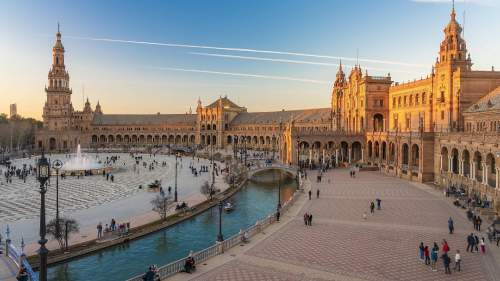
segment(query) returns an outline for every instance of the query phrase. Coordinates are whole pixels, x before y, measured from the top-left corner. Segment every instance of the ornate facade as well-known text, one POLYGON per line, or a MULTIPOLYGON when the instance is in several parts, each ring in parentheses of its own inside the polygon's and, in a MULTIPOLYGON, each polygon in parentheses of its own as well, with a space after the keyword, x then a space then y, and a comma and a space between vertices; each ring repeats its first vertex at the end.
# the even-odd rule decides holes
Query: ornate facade
POLYGON ((74 150, 78 143, 87 148, 111 147, 156 146, 167 145, 201 147, 213 145, 220 149, 231 149, 242 143, 249 148, 276 152, 284 163, 304 162, 312 164, 329 163, 363 163, 379 167, 383 172, 400 177, 423 182, 434 182, 447 185, 451 183, 463 184, 478 191, 481 196, 496 201, 499 193, 498 149, 500 115, 500 71, 473 71, 471 58, 453 8, 448 23, 444 29, 444 38, 439 47, 439 52, 430 74, 425 78, 406 83, 394 83, 390 76, 371 76, 357 64, 346 77, 341 63, 333 85, 330 108, 269 112, 250 112, 223 96, 205 107, 199 99, 195 113, 134 115, 128 114, 104 114, 99 104, 93 110, 88 101, 82 111, 75 111, 71 103, 71 90, 69 86, 69 75, 65 68, 64 49, 59 31, 53 49, 53 64, 48 76, 47 97, 43 115, 44 128, 37 133, 37 147, 52 151, 74 150))

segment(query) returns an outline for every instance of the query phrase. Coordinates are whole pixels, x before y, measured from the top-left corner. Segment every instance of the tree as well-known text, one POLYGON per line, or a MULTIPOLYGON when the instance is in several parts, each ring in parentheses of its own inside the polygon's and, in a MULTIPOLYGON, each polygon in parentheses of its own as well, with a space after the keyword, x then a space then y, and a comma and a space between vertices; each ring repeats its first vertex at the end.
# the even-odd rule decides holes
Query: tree
POLYGON ((171 206, 175 203, 171 195, 158 194, 155 198, 150 201, 153 206, 152 210, 158 212, 161 218, 161 219, 165 220, 167 217, 167 213, 171 206))
POLYGON ((61 250, 67 249, 69 245, 68 241, 70 236, 75 233, 78 233, 80 229, 78 222, 74 219, 68 218, 59 218, 59 234, 57 229, 57 223, 55 218, 48 222, 46 226, 47 230, 47 234, 58 241, 61 250))
POLYGON ((212 198, 215 193, 214 187, 209 184, 208 181, 206 181, 201 185, 200 189, 200 193, 206 196, 208 200, 209 199, 212 200, 212 198))

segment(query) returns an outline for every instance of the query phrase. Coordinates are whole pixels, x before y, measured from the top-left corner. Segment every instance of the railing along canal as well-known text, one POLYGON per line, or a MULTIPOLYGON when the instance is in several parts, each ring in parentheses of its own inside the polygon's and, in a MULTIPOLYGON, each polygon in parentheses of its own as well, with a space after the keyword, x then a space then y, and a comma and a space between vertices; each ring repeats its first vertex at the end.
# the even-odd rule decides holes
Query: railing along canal
MULTIPOLYGON (((223 254, 226 251, 242 243, 245 232, 250 238, 261 232, 270 225, 276 222, 276 213, 271 213, 266 218, 257 221, 254 225, 227 239, 222 242, 217 242, 213 245, 207 248, 193 254, 193 258, 197 264, 201 263, 212 257, 223 254)), ((161 280, 174 275, 182 271, 183 271, 186 257, 170 263, 159 268, 158 273, 161 280)), ((280 210, 281 213, 285 213, 297 199, 301 191, 297 190, 282 206, 280 210)), ((144 274, 142 274, 127 280, 128 281, 142 281, 144 274)))
POLYGON ((7 243, 7 247, 8 257, 12 260, 13 260, 16 265, 16 266, 21 267, 21 264, 25 268, 28 275, 30 281, 38 281, 38 277, 27 260, 25 254, 21 252, 18 251, 18 250, 10 240, 9 239, 7 243))

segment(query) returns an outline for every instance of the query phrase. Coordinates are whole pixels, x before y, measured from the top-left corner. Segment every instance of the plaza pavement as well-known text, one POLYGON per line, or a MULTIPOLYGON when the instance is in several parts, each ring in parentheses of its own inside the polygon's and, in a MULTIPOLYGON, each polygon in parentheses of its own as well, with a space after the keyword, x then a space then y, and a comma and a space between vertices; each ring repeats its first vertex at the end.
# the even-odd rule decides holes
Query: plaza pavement
MULTIPOLYGON (((143 159, 134 172, 133 167, 135 160, 125 153, 99 153, 99 158, 103 160, 110 156, 119 155, 120 159, 115 164, 113 173, 115 177, 114 182, 107 181, 105 177, 99 175, 79 178, 71 177, 64 179, 59 179, 59 202, 61 214, 68 215, 80 222, 80 232, 70 237, 70 245, 96 239, 96 224, 102 222, 103 226, 114 217, 118 223, 130 222, 132 227, 146 224, 159 219, 158 213, 152 211, 150 201, 157 193, 148 191, 147 185, 157 179, 162 181, 165 192, 168 186, 172 186, 173 195, 175 158, 171 156, 157 154, 155 158, 147 154, 141 154, 143 159), (150 163, 154 160, 160 163, 152 171, 142 166, 142 162, 150 163), (163 161, 168 162, 166 167, 160 166, 163 161), (138 189, 139 185, 143 185, 143 189, 138 189)), ((40 199, 38 183, 33 175, 28 177, 26 183, 16 177, 8 184, 4 182, 4 177, 0 174, 0 229, 3 236, 7 224, 10 224, 11 236, 14 244, 19 247, 22 236, 26 244, 25 252, 29 255, 34 254, 39 247, 37 243, 38 235, 40 199)), ((202 183, 211 179, 211 172, 203 173, 197 177, 193 177, 189 168, 191 161, 197 169, 200 165, 209 165, 209 161, 205 159, 194 160, 189 157, 183 157, 178 166, 179 200, 187 203, 192 206, 206 200, 205 196, 200 194, 199 190, 202 183)), ((47 212, 47 221, 55 216, 55 179, 53 179, 46 196, 47 212)), ((34 165, 34 159, 15 159, 12 164, 22 169, 22 164, 34 165)), ((228 187, 220 174, 215 180, 215 185, 223 191, 228 187)), ((47 246, 50 251, 59 247, 55 240, 50 240, 47 246)), ((64 155, 52 155, 51 159, 60 158, 65 161, 64 155)))
MULTIPOLYGON (((230 250, 197 266, 197 271, 191 275, 183 273, 175 275, 171 280, 222 281, 285 280, 336 280, 340 281, 383 280, 477 280, 491 281, 500 280, 500 263, 494 256, 498 256, 500 249, 487 241, 487 255, 466 252, 466 237, 473 229, 471 223, 467 220, 463 211, 455 207, 440 193, 428 186, 384 175, 378 172, 360 172, 355 179, 351 179, 347 169, 328 172, 321 183, 310 183, 313 194, 320 188, 320 199, 308 200, 306 194, 282 217, 282 221, 269 227, 265 232, 254 237, 250 243, 230 250), (462 256, 462 270, 445 276, 441 259, 438 262, 438 272, 433 272, 418 259, 418 246, 421 241, 430 246, 436 241, 440 246, 442 239, 446 239, 451 247, 450 256, 453 260, 456 249, 460 249, 462 256), (382 210, 376 210, 374 216, 369 213, 369 202, 378 198, 382 199, 382 210), (305 211, 313 214, 313 222, 311 227, 305 227, 302 218, 305 211), (448 234, 447 222, 450 215, 455 220, 455 234, 448 234), (368 217, 366 221, 362 218, 363 212, 367 212, 368 217)), ((316 172, 309 172, 310 179, 315 179, 316 172)))

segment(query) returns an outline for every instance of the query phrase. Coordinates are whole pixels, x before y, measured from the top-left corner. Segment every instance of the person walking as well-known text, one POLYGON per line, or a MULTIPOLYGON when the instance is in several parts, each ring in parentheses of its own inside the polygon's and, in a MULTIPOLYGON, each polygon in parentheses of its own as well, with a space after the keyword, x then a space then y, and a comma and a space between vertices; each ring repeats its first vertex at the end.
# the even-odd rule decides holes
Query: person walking
POLYGON ((419 250, 419 257, 422 262, 424 262, 424 254, 425 248, 423 242, 421 242, 418 248, 419 250))
POLYGON ((479 244, 480 244, 480 247, 482 254, 485 254, 486 249, 485 248, 485 241, 484 237, 482 237, 479 244))
POLYGON ((450 250, 450 248, 446 240, 444 238, 442 244, 443 244, 442 249, 443 253, 447 254, 450 250))
POLYGON ((470 248, 470 252, 473 252, 474 246, 475 241, 473 233, 472 233, 468 236, 467 237, 467 246, 466 250, 468 253, 470 248))
POLYGON ((311 226, 312 226, 312 221, 313 217, 312 214, 309 214, 308 219, 308 225, 311 226))
POLYGON ((434 243, 434 247, 432 248, 431 255, 431 270, 433 271, 437 271, 437 263, 439 251, 439 248, 436 243, 434 243))
POLYGON ((309 198, 309 200, 311 200, 312 192, 310 189, 308 192, 309 198))
POLYGON ((445 270, 445 274, 451 274, 450 266, 451 260, 447 253, 444 253, 442 256, 444 268, 445 270))
POLYGON ((455 263, 454 270, 459 271, 461 271, 461 258, 460 251, 457 249, 455 256, 455 263))
POLYGON ((309 216, 307 212, 304 214, 304 223, 307 227, 308 223, 308 216, 309 216))
POLYGON ((476 252, 480 252, 479 251, 478 247, 480 242, 479 243, 479 239, 477 235, 474 235, 474 241, 475 239, 474 248, 476 252))
POLYGON ((425 265, 430 265, 430 257, 429 248, 430 247, 426 246, 424 248, 424 255, 425 261, 425 265))
POLYGON ((474 228, 474 230, 477 230, 477 217, 475 214, 472 219, 473 224, 474 228))
POLYGON ((316 193, 317 197, 318 198, 319 198, 320 192, 320 191, 318 188, 316 193))
POLYGON ((370 203, 370 211, 373 215, 374 213, 375 205, 373 201, 370 203))
POLYGON ((379 198, 376 199, 377 205, 377 210, 381 210, 381 199, 379 198))
POLYGON ((103 238, 102 237, 102 224, 100 221, 97 226, 97 239, 103 238))
POLYGON ((449 234, 453 234, 454 230, 454 223, 452 218, 450 217, 448 221, 449 234))
POLYGON ((477 227, 477 231, 481 231, 482 218, 481 220, 480 216, 477 216, 477 221, 476 223, 477 227))

